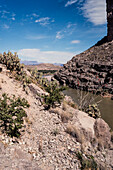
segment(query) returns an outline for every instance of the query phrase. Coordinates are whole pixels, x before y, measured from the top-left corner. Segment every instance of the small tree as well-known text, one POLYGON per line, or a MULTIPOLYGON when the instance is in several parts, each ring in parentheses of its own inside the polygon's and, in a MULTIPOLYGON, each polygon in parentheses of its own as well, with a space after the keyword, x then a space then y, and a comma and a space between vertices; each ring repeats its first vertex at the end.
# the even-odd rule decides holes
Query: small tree
POLYGON ((52 83, 54 84, 47 84, 47 87, 46 85, 45 89, 49 94, 50 95, 45 95, 43 96, 44 100, 45 105, 46 103, 45 108, 48 109, 51 107, 55 107, 57 103, 58 104, 61 104, 62 99, 63 101, 64 96, 61 92, 66 88, 64 87, 58 87, 57 83, 52 83))
POLYGON ((22 127, 23 121, 23 117, 26 117, 27 115, 24 109, 23 108, 29 107, 29 105, 27 101, 23 98, 24 99, 17 98, 16 99, 14 95, 12 99, 10 98, 4 93, 0 99, 0 121, 1 119, 0 125, 2 129, 2 131, 5 131, 9 136, 14 137, 12 136, 19 137, 20 135, 20 130, 22 127))

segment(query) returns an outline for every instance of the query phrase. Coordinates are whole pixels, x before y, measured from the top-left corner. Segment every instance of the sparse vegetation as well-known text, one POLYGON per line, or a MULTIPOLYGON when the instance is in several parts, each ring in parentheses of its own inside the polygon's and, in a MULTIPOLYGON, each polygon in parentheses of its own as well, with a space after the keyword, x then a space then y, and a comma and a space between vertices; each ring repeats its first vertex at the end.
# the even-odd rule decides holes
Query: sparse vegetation
POLYGON ((99 110, 98 105, 101 101, 101 100, 96 102, 96 97, 97 99, 96 95, 95 98, 91 93, 82 91, 83 90, 77 90, 77 101, 78 99, 77 103, 78 105, 78 109, 83 111, 89 114, 89 116, 94 117, 92 118, 97 118, 101 117, 101 114, 99 110))
POLYGON ((7 132, 5 133, 11 137, 16 136, 14 137, 19 137, 20 135, 20 129, 22 128, 23 124, 23 117, 27 117, 27 115, 24 109, 22 108, 26 108, 30 106, 29 105, 27 101, 23 98, 24 99, 16 98, 14 95, 11 100, 11 98, 7 96, 8 95, 4 93, 3 95, 2 93, 2 98, 0 98, 0 125, 2 132, 7 132))
POLYGON ((69 113, 65 111, 63 111, 62 110, 61 117, 62 122, 67 123, 69 119, 70 120, 72 118, 72 114, 69 113))
POLYGON ((58 130, 57 128, 53 130, 52 134, 55 136, 57 136, 59 133, 59 128, 58 130))
POLYGON ((4 51, 3 56, 1 53, 0 56, 0 62, 1 64, 5 64, 7 68, 8 69, 12 72, 13 71, 15 71, 19 74, 21 74, 22 68, 24 67, 23 64, 20 64, 20 59, 19 59, 17 54, 15 51, 14 56, 11 52, 5 53, 4 51))
POLYGON ((79 130, 81 129, 78 129, 76 125, 68 124, 66 130, 67 133, 76 138, 78 142, 82 143, 82 142, 84 139, 84 134, 79 130))
POLYGON ((45 91, 46 90, 49 94, 50 95, 45 95, 43 96, 44 100, 45 106, 46 109, 50 109, 50 107, 56 107, 56 105, 60 105, 62 100, 64 99, 64 97, 63 93, 60 93, 66 88, 64 87, 58 87, 58 84, 53 82, 53 83, 44 84, 45 91))
POLYGON ((76 155, 80 162, 81 166, 81 170, 85 170, 87 169, 91 170, 89 169, 93 170, 97 170, 98 167, 96 162, 95 161, 93 156, 92 155, 88 155, 86 159, 86 156, 84 157, 82 152, 78 152, 76 155))

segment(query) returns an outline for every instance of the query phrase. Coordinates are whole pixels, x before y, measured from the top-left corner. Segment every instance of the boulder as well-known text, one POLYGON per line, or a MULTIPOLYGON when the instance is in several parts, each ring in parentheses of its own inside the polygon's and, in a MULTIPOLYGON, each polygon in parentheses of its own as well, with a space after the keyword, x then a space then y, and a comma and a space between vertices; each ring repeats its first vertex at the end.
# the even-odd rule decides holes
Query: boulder
POLYGON ((94 124, 94 129, 95 137, 96 137, 98 142, 101 146, 105 148, 109 148, 111 144, 111 136, 110 129, 108 125, 103 119, 99 118, 97 119, 96 120, 94 124))

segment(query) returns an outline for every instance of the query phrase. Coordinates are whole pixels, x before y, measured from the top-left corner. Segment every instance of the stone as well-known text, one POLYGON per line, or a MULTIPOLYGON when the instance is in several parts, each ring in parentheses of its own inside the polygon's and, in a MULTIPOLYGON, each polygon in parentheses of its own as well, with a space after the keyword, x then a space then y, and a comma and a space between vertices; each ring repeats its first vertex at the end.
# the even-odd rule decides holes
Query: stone
POLYGON ((105 91, 105 90, 109 92, 107 93, 113 94, 113 72, 112 74, 113 66, 113 50, 112 52, 113 46, 113 41, 111 42, 106 42, 106 43, 99 46, 94 46, 82 53, 73 57, 70 61, 67 62, 62 69, 57 72, 54 76, 60 83, 61 84, 66 84, 72 88, 75 88, 87 91, 92 91, 96 93, 98 89, 99 94, 100 93, 105 91), (81 64, 81 69, 80 67, 81 64), (106 48, 107 46, 107 50, 106 48), (87 63, 86 61, 87 59, 87 63))
POLYGON ((111 0, 106 0, 107 4, 107 25, 108 31, 107 38, 108 36, 108 41, 112 41, 113 39, 113 1, 111 0))
POLYGON ((111 144, 111 136, 110 129, 108 125, 103 119, 99 118, 97 119, 96 120, 94 124, 94 129, 95 135, 97 139, 99 144, 103 147, 105 148, 109 148, 111 144))

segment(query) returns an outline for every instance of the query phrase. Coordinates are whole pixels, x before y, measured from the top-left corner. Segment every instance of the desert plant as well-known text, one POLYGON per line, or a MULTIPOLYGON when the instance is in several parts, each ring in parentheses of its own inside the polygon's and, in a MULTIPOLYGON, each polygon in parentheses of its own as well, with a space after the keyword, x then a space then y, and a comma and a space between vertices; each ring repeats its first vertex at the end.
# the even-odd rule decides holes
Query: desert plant
POLYGON ((95 95, 97 94, 91 94, 93 93, 83 91, 81 90, 77 90, 77 101, 78 109, 83 111, 89 114, 89 116, 96 118, 101 117, 101 114, 99 110, 98 106, 101 101, 101 100, 96 101, 98 97, 98 96, 95 95))
POLYGON ((5 133, 11 137, 16 136, 14 137, 19 137, 20 135, 20 129, 22 128, 23 122, 23 117, 26 117, 27 115, 24 109, 23 108, 29 107, 29 105, 27 101, 27 100, 19 98, 20 97, 16 98, 17 97, 13 96, 12 99, 11 98, 7 96, 8 95, 4 93, 3 95, 2 93, 2 98, 0 98, 0 117, 1 123, 0 121, 0 126, 3 132, 7 132, 5 133))
POLYGON ((85 137, 83 133, 76 125, 68 124, 66 130, 67 133, 74 137, 75 137, 78 142, 83 143, 83 140, 85 140, 85 137))
POLYGON ((97 104, 91 104, 93 105, 89 105, 86 109, 85 112, 89 114, 89 116, 94 117, 92 118, 97 118, 101 117, 101 115, 97 104))
POLYGON ((93 170, 97 170, 98 167, 96 162, 95 161, 93 156, 92 155, 88 155, 86 159, 86 156, 84 157, 82 152, 78 152, 76 155, 80 162, 81 166, 81 170, 89 169, 93 170))
POLYGON ((53 130, 52 134, 55 136, 59 134, 59 132, 60 134, 59 129, 57 129, 57 128, 53 130))
POLYGON ((50 109, 50 107, 55 107, 57 103, 58 104, 61 104, 62 99, 63 101, 64 96, 61 92, 66 88, 64 87, 58 87, 57 83, 54 83, 50 84, 45 84, 45 89, 49 94, 50 95, 45 95, 43 96, 44 100, 45 106, 46 109, 50 109))
POLYGON ((69 119, 70 121, 72 117, 72 114, 68 112, 64 111, 62 111, 61 116, 60 114, 62 122, 67 123, 69 119))
POLYGON ((8 69, 12 72, 13 71, 17 71, 19 74, 22 70, 23 66, 24 65, 20 64, 20 59, 19 59, 17 54, 16 51, 13 55, 10 51, 7 53, 4 52, 3 55, 1 53, 0 58, 0 63, 5 64, 7 68, 8 69))

